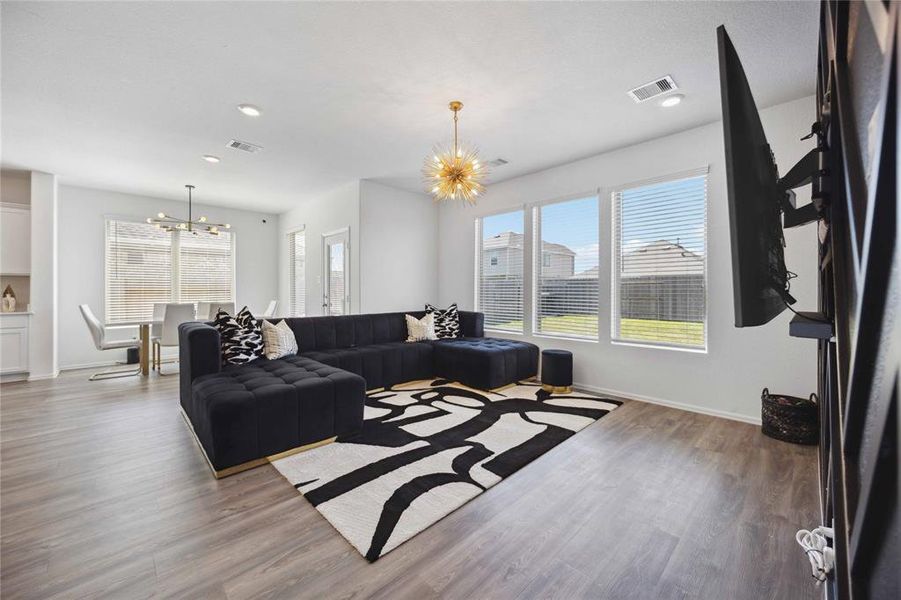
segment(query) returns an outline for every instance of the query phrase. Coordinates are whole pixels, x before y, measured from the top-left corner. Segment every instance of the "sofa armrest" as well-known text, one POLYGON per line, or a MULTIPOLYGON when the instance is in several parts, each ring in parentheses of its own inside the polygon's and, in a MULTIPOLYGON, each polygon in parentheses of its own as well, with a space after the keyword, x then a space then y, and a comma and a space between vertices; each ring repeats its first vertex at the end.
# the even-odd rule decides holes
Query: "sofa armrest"
POLYGON ((480 312, 462 311, 458 311, 460 318, 461 332, 464 337, 484 337, 484 314, 480 312))
POLYGON ((218 330, 206 323, 198 322, 187 322, 179 325, 179 370, 181 403, 190 417, 191 384, 199 376, 220 372, 221 368, 221 357, 220 336, 218 330))

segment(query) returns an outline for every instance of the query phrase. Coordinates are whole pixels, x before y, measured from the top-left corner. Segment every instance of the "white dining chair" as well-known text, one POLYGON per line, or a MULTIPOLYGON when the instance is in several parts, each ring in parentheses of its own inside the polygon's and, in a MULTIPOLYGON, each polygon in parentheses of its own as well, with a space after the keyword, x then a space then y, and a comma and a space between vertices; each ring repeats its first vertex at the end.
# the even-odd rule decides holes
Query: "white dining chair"
POLYGON ((217 313, 221 308, 223 310, 232 316, 235 316, 235 302, 210 302, 209 316, 209 320, 214 320, 217 313))
POLYGON ((182 323, 195 320, 195 305, 192 303, 166 303, 160 336, 152 339, 153 349, 154 366, 158 373, 162 375, 161 362, 161 349, 164 347, 176 347, 179 345, 178 332, 178 326, 182 323))
MULTIPOLYGON (((138 348, 140 344, 139 340, 134 338, 125 340, 108 341, 106 338, 106 329, 95 315, 87 304, 81 304, 79 309, 87 325, 92 337, 95 347, 99 350, 117 350, 134 348, 138 348)), ((88 379, 91 381, 138 375, 140 372, 140 365, 136 369, 105 371, 94 373, 88 379)))
POLYGON ((151 339, 158 338, 161 334, 162 322, 164 318, 167 303, 163 302, 155 302, 153 305, 152 320, 153 322, 150 328, 151 339))
POLYGON ((197 304, 196 317, 198 320, 205 321, 209 320, 211 306, 211 302, 198 302, 197 304))
POLYGON ((271 300, 268 305, 266 309, 260 316, 264 318, 269 318, 274 317, 278 306, 278 300, 271 300))

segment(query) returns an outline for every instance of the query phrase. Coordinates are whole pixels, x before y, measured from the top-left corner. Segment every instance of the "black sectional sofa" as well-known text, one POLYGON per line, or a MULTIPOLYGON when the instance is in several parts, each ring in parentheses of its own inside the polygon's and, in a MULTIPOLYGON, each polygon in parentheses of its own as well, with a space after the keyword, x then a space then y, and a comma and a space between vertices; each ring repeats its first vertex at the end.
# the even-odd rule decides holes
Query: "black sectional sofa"
POLYGON ((437 376, 482 389, 492 389, 537 375, 539 350, 534 344, 484 337, 484 316, 480 313, 460 311, 462 338, 407 343, 406 313, 422 318, 422 310, 405 313, 393 313, 285 319, 298 340, 298 355, 272 360, 261 358, 245 365, 221 366, 219 332, 208 323, 189 322, 180 326, 180 398, 182 410, 218 478, 265 462, 268 457, 359 432, 362 426, 365 391, 437 376))

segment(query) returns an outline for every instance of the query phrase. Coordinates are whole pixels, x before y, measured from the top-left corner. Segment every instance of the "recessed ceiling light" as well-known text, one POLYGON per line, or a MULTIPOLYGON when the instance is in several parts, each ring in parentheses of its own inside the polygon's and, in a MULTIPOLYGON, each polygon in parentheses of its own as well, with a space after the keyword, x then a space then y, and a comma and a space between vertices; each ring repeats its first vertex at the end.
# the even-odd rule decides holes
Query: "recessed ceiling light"
POLYGON ((216 156, 212 155, 203 155, 202 158, 206 161, 212 163, 218 163, 220 162, 220 158, 216 156))
POLYGON ((237 106, 239 111, 248 116, 256 117, 261 115, 262 110, 258 107, 251 104, 241 104, 237 106))
POLYGON ((684 94, 673 94, 664 98, 659 104, 663 107, 672 107, 680 104, 684 97, 684 94))

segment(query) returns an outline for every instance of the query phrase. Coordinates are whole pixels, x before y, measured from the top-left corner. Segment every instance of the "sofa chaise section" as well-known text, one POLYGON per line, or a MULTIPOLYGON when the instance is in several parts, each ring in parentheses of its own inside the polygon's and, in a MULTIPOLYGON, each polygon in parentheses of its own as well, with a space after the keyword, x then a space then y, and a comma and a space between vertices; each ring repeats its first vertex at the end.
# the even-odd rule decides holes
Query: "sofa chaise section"
POLYGON ((293 356, 271 361, 263 358, 248 364, 220 367, 218 332, 211 326, 200 323, 187 323, 180 327, 181 380, 182 384, 181 407, 217 478, 263 463, 270 457, 358 433, 362 426, 366 384, 359 375, 300 356, 293 356), (206 354, 204 360, 194 354, 206 354))

